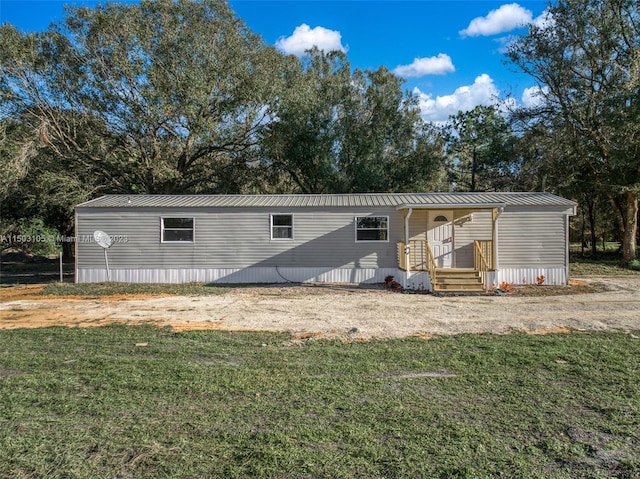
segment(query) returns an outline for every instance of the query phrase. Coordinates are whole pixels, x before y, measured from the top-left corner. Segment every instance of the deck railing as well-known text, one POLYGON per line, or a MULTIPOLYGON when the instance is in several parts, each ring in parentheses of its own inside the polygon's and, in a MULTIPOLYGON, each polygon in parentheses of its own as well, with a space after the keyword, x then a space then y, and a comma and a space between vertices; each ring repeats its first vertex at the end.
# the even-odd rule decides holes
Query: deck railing
POLYGON ((474 269, 478 271, 491 271, 495 269, 493 254, 493 242, 490 240, 474 240, 474 269))
MULTIPOLYGON (((426 271, 430 274, 431 283, 435 285, 437 264, 431 248, 428 242, 424 240, 410 240, 408 253, 409 263, 409 269, 412 271, 426 271)), ((398 242, 398 263, 400 268, 406 271, 407 267, 405 249, 405 242, 398 242)))
POLYGON ((479 272, 483 283, 487 288, 487 272, 495 270, 495 265, 493 251, 493 242, 490 240, 474 240, 474 269, 479 272))
POLYGON ((436 280, 437 268, 437 264, 431 248, 427 241, 420 241, 424 245, 426 258, 425 259, 427 270, 429 272, 431 284, 433 290, 435 288, 436 280))
POLYGON ((405 271, 407 270, 406 260, 405 247, 405 243, 403 242, 398 242, 397 245, 397 256, 399 268, 405 271))
MULTIPOLYGON (((410 240, 408 251, 409 269, 412 271, 428 271, 433 286, 436 282, 437 268, 437 264, 431 248, 427 240, 410 240)), ((480 273, 483 281, 486 285, 487 272, 495 270, 495 261, 493 251, 493 242, 490 240, 474 240, 474 269, 480 273)), ((398 242, 397 246, 398 264, 400 269, 407 271, 407 256, 404 242, 398 242)))

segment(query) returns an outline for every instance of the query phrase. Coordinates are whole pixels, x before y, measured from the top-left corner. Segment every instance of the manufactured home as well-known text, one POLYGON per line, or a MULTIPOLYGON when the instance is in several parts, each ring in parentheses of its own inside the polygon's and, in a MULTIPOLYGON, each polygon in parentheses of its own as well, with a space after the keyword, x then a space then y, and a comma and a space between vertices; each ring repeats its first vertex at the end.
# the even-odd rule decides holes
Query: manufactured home
POLYGON ((390 275, 408 288, 432 290, 482 290, 505 281, 512 284, 535 283, 562 285, 568 282, 569 217, 575 214, 576 203, 548 193, 442 193, 310 195, 107 195, 78 205, 75 210, 76 244, 76 282, 106 281, 174 283, 189 282, 243 283, 318 282, 381 283, 390 275))

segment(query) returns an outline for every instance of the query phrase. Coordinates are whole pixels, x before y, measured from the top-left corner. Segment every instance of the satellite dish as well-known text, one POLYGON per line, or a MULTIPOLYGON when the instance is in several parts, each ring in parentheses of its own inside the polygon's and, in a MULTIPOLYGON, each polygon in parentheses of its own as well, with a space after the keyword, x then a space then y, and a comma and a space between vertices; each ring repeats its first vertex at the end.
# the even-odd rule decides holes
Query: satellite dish
POLYGON ((105 232, 100 230, 96 230, 93 234, 94 239, 98 245, 105 249, 111 248, 112 244, 112 240, 110 236, 106 233, 105 232))
POLYGON ((112 246, 112 240, 110 236, 105 232, 100 230, 96 230, 93 234, 94 239, 98 245, 102 247, 104 251, 106 271, 107 271, 107 277, 108 281, 111 281, 111 276, 109 268, 107 253, 107 249, 112 246))

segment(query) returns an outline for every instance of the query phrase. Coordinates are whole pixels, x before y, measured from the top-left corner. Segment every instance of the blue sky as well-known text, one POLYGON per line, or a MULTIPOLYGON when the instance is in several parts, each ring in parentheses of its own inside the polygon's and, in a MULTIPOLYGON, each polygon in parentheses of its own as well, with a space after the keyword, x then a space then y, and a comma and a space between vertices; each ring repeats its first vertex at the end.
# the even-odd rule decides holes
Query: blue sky
MULTIPOLYGON (((527 104, 535 100, 533 79, 513 71, 513 67, 505 64, 504 47, 513 36, 526 33, 526 23, 543 21, 547 1, 535 1, 435 0, 229 0, 231 7, 253 31, 261 35, 265 41, 287 53, 300 55, 314 44, 325 49, 343 49, 354 68, 373 69, 384 66, 406 79, 405 88, 419 95, 423 119, 440 122, 460 109, 467 110, 479 104, 495 103, 498 96, 503 101, 509 94, 516 102, 527 104)), ((95 5, 95 0, 0 0, 0 22, 8 22, 25 31, 45 30, 50 23, 64 19, 64 3, 79 5, 95 5)))

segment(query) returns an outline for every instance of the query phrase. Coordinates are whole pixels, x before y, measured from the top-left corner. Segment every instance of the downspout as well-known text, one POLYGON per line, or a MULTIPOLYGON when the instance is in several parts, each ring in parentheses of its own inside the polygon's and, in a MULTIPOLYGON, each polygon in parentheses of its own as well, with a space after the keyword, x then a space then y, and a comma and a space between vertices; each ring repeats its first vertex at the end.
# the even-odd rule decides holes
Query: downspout
MULTIPOLYGON (((493 213, 492 241, 493 243, 493 258, 494 280, 498 284, 499 263, 498 259, 499 251, 499 244, 498 220, 504 209, 504 205, 498 208, 494 208, 493 213)), ((487 288, 490 285, 486 285, 487 288)))
POLYGON ((577 206, 573 206, 571 213, 565 215, 565 279, 565 286, 569 285, 570 259, 570 216, 575 216, 577 213, 577 206))
POLYGON ((404 240, 405 246, 404 250, 405 258, 405 282, 404 287, 406 288, 408 285, 408 280, 410 276, 410 258, 409 235, 409 218, 411 217, 413 209, 409 207, 405 216, 405 226, 404 224, 405 242, 404 240))

